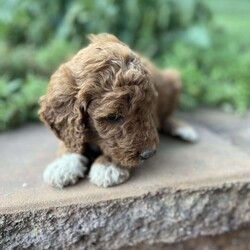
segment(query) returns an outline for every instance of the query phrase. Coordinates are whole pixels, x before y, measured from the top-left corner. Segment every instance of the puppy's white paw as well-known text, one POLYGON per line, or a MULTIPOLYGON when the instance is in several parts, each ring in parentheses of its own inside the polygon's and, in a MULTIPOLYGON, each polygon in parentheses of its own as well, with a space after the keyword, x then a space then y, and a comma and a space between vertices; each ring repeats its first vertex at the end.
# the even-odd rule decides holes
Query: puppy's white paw
POLYGON ((112 163, 105 164, 95 163, 91 166, 91 168, 89 173, 89 177, 90 181, 100 187, 108 187, 120 184, 126 181, 129 177, 129 171, 121 168, 112 163))
POLYGON ((63 187, 71 184, 75 184, 79 178, 83 178, 84 176, 84 172, 85 172, 87 168, 86 166, 88 162, 88 159, 84 156, 74 153, 70 153, 72 154, 66 154, 61 157, 50 164, 49 164, 44 172, 43 177, 45 182, 52 186, 56 188, 63 188, 63 187))
POLYGON ((173 137, 174 136, 177 136, 186 141, 192 142, 196 142, 199 138, 199 137, 196 131, 191 127, 187 127, 189 126, 185 127, 182 127, 178 128, 172 132, 173 137))

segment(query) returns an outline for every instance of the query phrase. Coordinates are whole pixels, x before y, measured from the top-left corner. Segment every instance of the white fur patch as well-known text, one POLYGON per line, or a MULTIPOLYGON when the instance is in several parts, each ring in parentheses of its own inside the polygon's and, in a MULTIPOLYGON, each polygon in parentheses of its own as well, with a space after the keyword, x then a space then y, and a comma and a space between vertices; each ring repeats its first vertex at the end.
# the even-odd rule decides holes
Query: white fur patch
POLYGON ((196 142, 199 138, 199 137, 196 131, 191 127, 181 127, 179 128, 178 128, 172 132, 172 135, 177 136, 183 139, 184 140, 191 142, 196 142))
POLYGON ((89 174, 89 177, 90 181, 100 187, 109 187, 117 185, 122 183, 126 181, 129 177, 129 171, 121 168, 112 163, 106 164, 94 163, 91 167, 89 174))
POLYGON ((83 178, 84 177, 84 173, 87 169, 86 164, 88 163, 88 159, 84 156, 79 154, 73 153, 69 154, 66 154, 61 157, 50 164, 49 164, 44 172, 43 177, 44 181, 50 185, 56 188, 63 188, 63 187, 71 184, 75 184, 79 178, 83 178))

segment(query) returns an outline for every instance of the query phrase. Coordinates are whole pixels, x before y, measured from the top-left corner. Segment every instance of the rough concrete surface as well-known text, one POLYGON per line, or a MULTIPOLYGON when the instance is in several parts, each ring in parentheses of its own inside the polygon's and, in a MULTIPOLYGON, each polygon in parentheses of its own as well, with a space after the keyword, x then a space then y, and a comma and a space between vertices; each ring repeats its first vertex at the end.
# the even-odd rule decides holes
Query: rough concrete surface
POLYGON ((170 243, 181 241, 203 235, 215 235, 244 226, 250 221, 250 157, 245 153, 202 127, 197 128, 201 136, 200 142, 193 145, 185 143, 166 137, 161 137, 161 145, 156 156, 134 171, 130 180, 122 185, 107 189, 102 189, 90 184, 87 180, 83 180, 77 185, 61 190, 55 190, 45 185, 42 181, 42 173, 45 165, 53 159, 56 149, 56 141, 49 131, 39 125, 22 128, 10 133, 0 135, 0 142, 1 161, 0 170, 0 249, 24 248, 37 249, 61 248, 84 249, 117 249, 128 246, 134 246, 139 244, 170 243))
POLYGON ((152 245, 146 244, 140 244, 136 246, 132 247, 126 247, 118 249, 120 250, 250 250, 250 228, 243 228, 239 230, 234 230, 230 232, 221 235, 211 236, 202 236, 194 239, 190 239, 185 241, 172 244, 160 243, 152 245))

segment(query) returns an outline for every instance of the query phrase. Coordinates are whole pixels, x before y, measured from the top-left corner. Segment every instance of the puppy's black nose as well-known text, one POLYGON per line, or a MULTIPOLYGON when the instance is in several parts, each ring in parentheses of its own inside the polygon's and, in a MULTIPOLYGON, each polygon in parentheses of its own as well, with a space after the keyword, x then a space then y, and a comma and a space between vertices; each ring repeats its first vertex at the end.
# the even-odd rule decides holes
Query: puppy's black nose
POLYGON ((145 150, 141 152, 140 155, 140 159, 142 160, 146 160, 153 156, 156 152, 156 150, 145 150))

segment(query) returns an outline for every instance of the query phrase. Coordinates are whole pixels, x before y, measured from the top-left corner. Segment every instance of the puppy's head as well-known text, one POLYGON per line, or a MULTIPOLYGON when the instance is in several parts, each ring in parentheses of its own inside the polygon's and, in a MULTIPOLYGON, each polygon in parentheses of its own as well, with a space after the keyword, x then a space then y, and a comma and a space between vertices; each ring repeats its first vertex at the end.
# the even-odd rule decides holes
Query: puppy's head
POLYGON ((103 34, 104 35, 90 36, 91 44, 86 48, 82 50, 67 63, 62 65, 52 76, 47 95, 41 98, 41 104, 40 115, 42 119, 55 133, 60 139, 64 141, 69 150, 80 153, 82 152, 86 143, 93 142, 99 145, 104 154, 108 156, 117 164, 126 167, 131 167, 139 165, 142 161, 150 157, 155 151, 159 140, 152 116, 155 115, 155 108, 157 95, 152 80, 148 71, 143 65, 137 55, 115 37, 111 35, 103 34))

